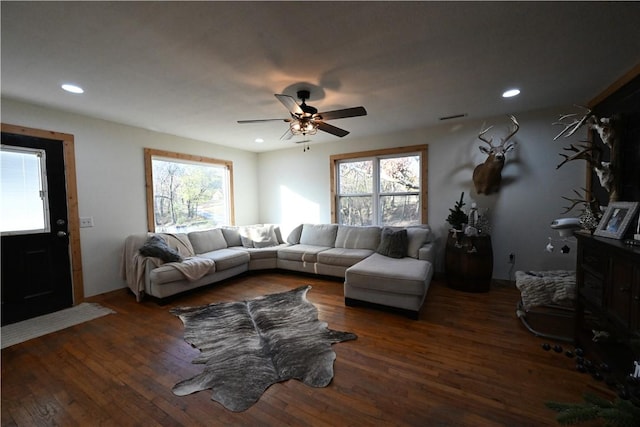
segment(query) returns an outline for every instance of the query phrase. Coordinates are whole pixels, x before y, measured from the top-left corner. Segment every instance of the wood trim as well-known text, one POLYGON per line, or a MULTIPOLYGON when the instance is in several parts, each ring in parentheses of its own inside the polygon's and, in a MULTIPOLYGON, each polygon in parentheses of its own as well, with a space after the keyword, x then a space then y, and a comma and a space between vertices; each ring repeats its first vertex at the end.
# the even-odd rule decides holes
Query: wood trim
POLYGON ((76 168, 74 142, 74 136, 69 134, 1 123, 1 131, 7 133, 29 136, 58 141, 62 141, 63 145, 65 168, 65 175, 67 195, 68 225, 72 274, 73 304, 76 305, 84 301, 84 291, 80 234, 78 202, 76 168))
POLYGON ((632 80, 640 74, 640 63, 639 63, 609 86, 602 92, 592 99, 588 104, 588 108, 593 108, 599 104, 626 84, 632 80))
POLYGON ((336 163, 339 161, 349 159, 371 157, 393 155, 420 152, 421 156, 421 215, 421 222, 428 225, 428 144, 423 145, 407 146, 376 150, 371 150, 359 152, 338 154, 330 156, 330 173, 331 221, 337 224, 336 187, 336 163))
POLYGON ((148 148, 144 148, 145 181, 146 197, 146 203, 148 231, 155 232, 155 224, 153 198, 152 156, 164 157, 167 158, 194 162, 198 162, 216 164, 225 166, 229 173, 229 180, 230 192, 229 196, 230 210, 230 219, 231 225, 235 225, 233 166, 233 162, 231 161, 201 156, 148 148))

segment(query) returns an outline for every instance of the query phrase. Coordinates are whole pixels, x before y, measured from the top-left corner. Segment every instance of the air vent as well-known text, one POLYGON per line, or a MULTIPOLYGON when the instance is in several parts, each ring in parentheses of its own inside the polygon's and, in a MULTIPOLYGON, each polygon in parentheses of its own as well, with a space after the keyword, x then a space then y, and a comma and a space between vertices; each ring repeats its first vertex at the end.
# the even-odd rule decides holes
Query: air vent
POLYGON ((441 121, 449 120, 453 119, 465 117, 467 116, 467 113, 463 113, 465 114, 460 114, 448 116, 442 117, 438 119, 441 121))

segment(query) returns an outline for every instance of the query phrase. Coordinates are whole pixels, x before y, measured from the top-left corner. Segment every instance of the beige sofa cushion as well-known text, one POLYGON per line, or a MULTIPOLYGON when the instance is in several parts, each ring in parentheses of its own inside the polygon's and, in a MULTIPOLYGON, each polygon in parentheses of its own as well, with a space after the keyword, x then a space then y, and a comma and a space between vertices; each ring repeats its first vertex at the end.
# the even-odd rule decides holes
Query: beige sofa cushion
POLYGON ((323 264, 349 267, 371 255, 373 251, 369 249, 356 249, 336 248, 332 248, 321 252, 317 255, 318 262, 323 264))
POLYGON ((249 248, 239 247, 229 248, 235 250, 247 252, 250 256, 250 260, 263 259, 273 259, 277 258, 278 252, 280 249, 286 247, 286 245, 282 244, 281 245, 262 248, 249 248))
POLYGON ((338 228, 338 224, 303 224, 303 226, 300 238, 300 244, 305 245, 312 245, 326 247, 335 247, 336 236, 338 228))
POLYGON ((340 225, 339 224, 335 241, 335 248, 362 249, 376 250, 380 242, 381 234, 381 228, 374 226, 370 226, 364 227, 340 225))
POLYGON ((427 261, 419 260, 407 257, 398 259, 391 258, 376 253, 351 267, 346 270, 345 285, 387 292, 414 295, 423 295, 426 291, 430 280, 433 274, 433 265, 427 261))
POLYGON ((196 254, 200 254, 217 250, 227 248, 227 243, 221 229, 217 228, 215 229, 191 232, 187 234, 196 254))
POLYGON ((250 259, 250 255, 245 251, 230 249, 220 249, 207 253, 198 255, 199 257, 211 259, 215 262, 215 271, 222 271, 243 264, 249 263, 250 259))
POLYGON ((310 263, 314 263, 318 261, 317 256, 321 252, 332 248, 326 246, 322 246, 298 244, 298 245, 289 246, 280 248, 278 252, 278 257, 279 259, 310 263))

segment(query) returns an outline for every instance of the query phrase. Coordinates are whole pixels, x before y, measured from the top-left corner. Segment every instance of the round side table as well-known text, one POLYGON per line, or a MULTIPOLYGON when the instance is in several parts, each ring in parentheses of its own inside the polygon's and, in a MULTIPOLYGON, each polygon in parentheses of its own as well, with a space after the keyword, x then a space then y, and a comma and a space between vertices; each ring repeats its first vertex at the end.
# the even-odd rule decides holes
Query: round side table
POLYGON ((464 236, 458 241, 451 232, 446 243, 445 264, 445 273, 448 286, 455 289, 467 292, 489 292, 493 267, 493 255, 490 235, 483 235, 474 237, 464 236))

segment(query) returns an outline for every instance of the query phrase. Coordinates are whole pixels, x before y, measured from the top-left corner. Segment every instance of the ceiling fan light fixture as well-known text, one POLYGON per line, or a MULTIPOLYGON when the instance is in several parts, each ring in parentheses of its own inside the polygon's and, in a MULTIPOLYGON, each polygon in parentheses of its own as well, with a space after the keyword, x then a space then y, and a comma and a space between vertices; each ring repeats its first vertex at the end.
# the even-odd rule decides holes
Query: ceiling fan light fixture
POLYGON ((290 123, 290 128, 291 132, 295 135, 313 135, 317 133, 318 124, 308 119, 303 118, 301 119, 295 120, 290 123))

